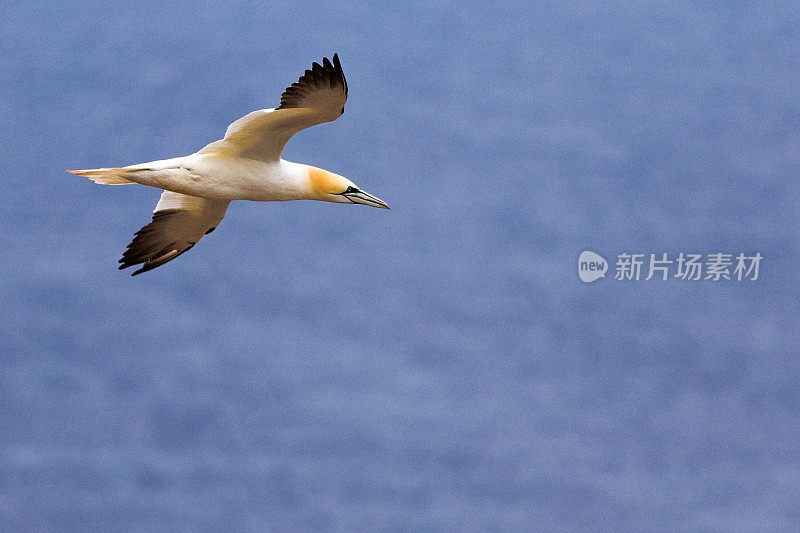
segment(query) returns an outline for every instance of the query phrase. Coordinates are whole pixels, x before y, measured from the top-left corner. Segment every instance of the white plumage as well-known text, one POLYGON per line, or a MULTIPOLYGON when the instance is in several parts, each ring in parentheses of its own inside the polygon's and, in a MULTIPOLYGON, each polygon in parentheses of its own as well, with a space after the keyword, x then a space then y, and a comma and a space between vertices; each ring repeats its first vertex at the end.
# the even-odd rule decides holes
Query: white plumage
POLYGON ((223 139, 213 142, 191 155, 117 168, 104 168, 68 171, 105 185, 140 184, 159 188, 165 191, 157 205, 151 223, 139 230, 120 261, 120 269, 143 264, 133 275, 153 269, 173 259, 191 248, 206 234, 214 230, 224 216, 229 203, 234 200, 279 201, 307 199, 343 203, 357 203, 389 209, 385 202, 359 189, 348 178, 317 168, 280 159, 285 143, 296 133, 311 126, 335 120, 343 113, 347 97, 347 85, 337 54, 332 62, 324 57, 322 65, 315 63, 303 76, 284 91, 279 108, 254 111, 230 124, 223 139))

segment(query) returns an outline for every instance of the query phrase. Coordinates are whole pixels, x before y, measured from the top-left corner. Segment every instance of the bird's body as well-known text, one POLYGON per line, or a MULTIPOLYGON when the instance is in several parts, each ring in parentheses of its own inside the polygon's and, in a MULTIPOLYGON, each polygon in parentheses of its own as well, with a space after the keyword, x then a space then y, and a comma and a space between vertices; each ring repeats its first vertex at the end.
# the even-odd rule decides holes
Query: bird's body
POLYGON ((313 200, 343 203, 358 203, 389 209, 385 202, 358 189, 353 182, 337 174, 308 165, 286 161, 280 157, 284 146, 291 136, 303 129, 338 118, 343 113, 347 95, 347 85, 337 55, 333 55, 333 63, 324 58, 322 66, 316 63, 299 80, 284 91, 279 108, 255 111, 237 120, 229 126, 223 139, 213 142, 192 155, 121 167, 68 171, 102 184, 119 185, 136 183, 164 190, 155 210, 151 223, 139 230, 120 261, 120 269, 139 264, 144 264, 134 275, 160 266, 193 247, 200 238, 214 230, 224 216, 230 202, 236 200, 264 201, 313 200))
POLYGON ((280 159, 275 163, 211 153, 205 154, 196 153, 187 156, 155 161, 114 169, 95 169, 96 174, 82 174, 89 178, 106 173, 131 182, 198 197, 221 200, 280 201, 314 199, 310 177, 313 167, 280 159))

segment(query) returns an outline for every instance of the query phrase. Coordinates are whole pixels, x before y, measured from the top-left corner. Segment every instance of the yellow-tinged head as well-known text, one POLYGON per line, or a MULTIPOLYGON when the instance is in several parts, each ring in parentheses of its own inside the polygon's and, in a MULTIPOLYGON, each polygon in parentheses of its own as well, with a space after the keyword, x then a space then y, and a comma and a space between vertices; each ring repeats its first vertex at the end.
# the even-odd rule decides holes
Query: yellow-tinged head
POLYGON ((381 208, 389 209, 388 205, 380 199, 361 190, 350 180, 337 174, 319 168, 308 166, 308 173, 309 182, 312 190, 319 200, 340 203, 352 203, 368 205, 381 208))

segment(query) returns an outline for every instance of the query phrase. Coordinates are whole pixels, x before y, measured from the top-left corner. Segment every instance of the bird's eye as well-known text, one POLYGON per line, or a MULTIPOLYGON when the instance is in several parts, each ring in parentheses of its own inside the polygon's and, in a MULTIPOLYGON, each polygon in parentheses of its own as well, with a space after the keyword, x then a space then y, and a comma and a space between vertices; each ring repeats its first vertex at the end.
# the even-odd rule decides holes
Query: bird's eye
POLYGON ((346 194, 353 193, 357 192, 357 189, 352 186, 348 186, 346 190, 341 194, 346 194))

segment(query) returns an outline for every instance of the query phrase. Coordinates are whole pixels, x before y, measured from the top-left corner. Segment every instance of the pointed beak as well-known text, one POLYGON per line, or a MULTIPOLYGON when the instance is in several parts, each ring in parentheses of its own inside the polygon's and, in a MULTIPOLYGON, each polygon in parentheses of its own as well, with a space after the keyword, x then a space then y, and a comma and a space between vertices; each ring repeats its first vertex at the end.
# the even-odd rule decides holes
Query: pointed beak
POLYGON ((385 209, 390 209, 390 207, 382 200, 361 190, 356 190, 352 192, 347 192, 343 194, 347 199, 354 203, 362 204, 385 209))

